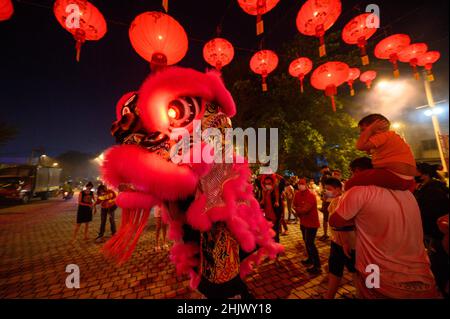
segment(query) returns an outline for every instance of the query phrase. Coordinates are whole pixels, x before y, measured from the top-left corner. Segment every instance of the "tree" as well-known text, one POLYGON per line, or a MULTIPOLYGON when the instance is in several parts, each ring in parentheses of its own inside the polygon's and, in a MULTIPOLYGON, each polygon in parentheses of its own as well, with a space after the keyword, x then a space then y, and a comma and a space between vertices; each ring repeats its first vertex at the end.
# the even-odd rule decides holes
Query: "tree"
POLYGON ((326 40, 328 56, 322 59, 318 58, 318 40, 314 38, 307 38, 299 35, 279 52, 280 63, 275 73, 269 75, 268 82, 269 88, 268 92, 262 92, 260 83, 261 79, 256 75, 242 70, 248 70, 248 61, 246 60, 234 64, 224 70, 224 79, 230 89, 238 108, 237 114, 233 121, 233 127, 277 127, 279 131, 279 168, 294 171, 299 175, 311 176, 318 171, 318 159, 325 158, 329 165, 334 168, 339 168, 348 176, 348 165, 351 160, 362 155, 354 147, 358 132, 356 122, 348 112, 354 106, 350 100, 336 99, 337 111, 332 113, 330 99, 326 97, 322 93, 309 86, 309 76, 305 83, 305 92, 301 95, 298 80, 290 76, 287 72, 289 63, 297 57, 308 56, 314 61, 314 68, 327 61, 333 60, 346 62, 350 65, 360 65, 358 51, 343 46, 339 33, 329 34, 326 40))

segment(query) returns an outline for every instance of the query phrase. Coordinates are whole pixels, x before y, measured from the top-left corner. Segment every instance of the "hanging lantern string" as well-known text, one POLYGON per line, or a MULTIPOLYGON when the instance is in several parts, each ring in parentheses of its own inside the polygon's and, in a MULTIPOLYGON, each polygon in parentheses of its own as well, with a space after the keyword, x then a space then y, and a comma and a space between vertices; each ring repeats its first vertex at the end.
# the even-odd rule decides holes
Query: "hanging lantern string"
MULTIPOLYGON (((408 11, 407 12, 388 24, 387 24, 380 28, 380 31, 386 31, 393 28, 392 26, 407 17, 419 10, 420 10, 426 5, 424 4, 419 7, 408 11)), ((46 9, 52 10, 52 6, 45 5, 28 0, 16 0, 18 3, 46 9)), ((130 23, 126 23, 121 21, 110 19, 105 19, 108 23, 129 28, 130 23)), ((267 32, 266 36, 272 33, 280 23, 285 20, 285 17, 290 13, 286 13, 282 18, 275 22, 274 26, 267 32)), ((260 50, 254 49, 234 46, 235 51, 249 52, 254 53, 260 50)), ((231 4, 234 1, 230 1, 228 6, 220 21, 219 26, 221 27, 226 16, 227 11, 231 8, 231 4)), ((190 37, 188 37, 190 41, 196 42, 204 44, 210 40, 206 40, 190 37)), ((385 37, 384 33, 380 32, 372 37, 372 40, 374 40, 385 37)), ((297 56, 293 56, 284 54, 278 54, 279 56, 284 57, 288 59, 295 59, 297 56)), ((439 42, 447 38, 448 38, 448 32, 442 39, 436 39, 432 42, 439 42)), ((351 12, 356 8, 354 7, 345 12, 351 12)), ((356 49, 350 49, 349 52, 357 51, 356 49)), ((298 2, 294 5, 297 6, 298 2)), ((359 4, 363 2, 362 0, 359 4)))
POLYGON ((218 24, 216 28, 216 35, 219 36, 220 36, 221 32, 222 32, 223 24, 225 17, 227 14, 232 4, 232 0, 231 2, 230 0, 223 14, 220 19, 218 24))
MULTIPOLYGON (((406 12, 404 14, 388 24, 387 24, 380 28, 381 32, 382 31, 389 28, 393 25, 419 10, 421 10, 426 4, 425 4, 406 12)), ((52 10, 52 6, 45 5, 31 1, 27 0, 15 0, 19 3, 32 6, 48 9, 52 10)), ((282 22, 286 20, 285 18, 289 13, 289 12, 282 17, 282 18, 275 22, 273 27, 266 33, 268 34, 273 33, 278 25, 282 22)), ((130 23, 126 23, 116 20, 108 19, 104 19, 109 23, 129 27, 130 23)), ((229 10, 233 1, 230 1, 228 6, 220 21, 219 26, 223 24, 226 14, 229 10)), ((371 38, 376 40, 384 36, 381 34, 376 34, 371 38)), ((353 8, 346 11, 347 12, 351 12, 355 9, 353 8)), ((356 6, 362 3, 364 1, 360 1, 356 6)), ((297 6, 299 4, 297 3, 291 7, 297 6)), ((258 50, 254 50, 251 52, 255 52, 258 50)), ((286 11, 292 11, 291 9, 286 11)), ((207 40, 204 41, 206 44, 207 40)))

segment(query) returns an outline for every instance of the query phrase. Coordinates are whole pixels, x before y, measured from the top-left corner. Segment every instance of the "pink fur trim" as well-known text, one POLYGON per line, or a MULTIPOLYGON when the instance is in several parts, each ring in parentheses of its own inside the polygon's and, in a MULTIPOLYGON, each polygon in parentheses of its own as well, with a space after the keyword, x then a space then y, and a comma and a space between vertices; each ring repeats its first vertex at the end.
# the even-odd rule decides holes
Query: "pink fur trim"
POLYGON ((186 215, 187 223, 193 227, 193 228, 203 232, 207 231, 212 227, 212 223, 205 211, 206 200, 206 196, 202 194, 201 196, 192 203, 187 211, 186 215))
POLYGON ((255 249, 255 238, 248 228, 249 228, 247 222, 241 218, 237 216, 233 216, 227 221, 227 225, 228 225, 231 231, 235 236, 243 250, 247 252, 251 251, 255 249))
POLYGON ((109 184, 117 188, 120 184, 133 184, 137 190, 145 193, 149 193, 160 199, 167 200, 175 200, 185 198, 194 193, 197 185, 198 179, 197 175, 185 165, 177 165, 169 161, 165 161, 156 154, 151 153, 135 145, 123 145, 110 148, 105 154, 105 159, 102 168, 102 174, 105 181, 109 184))
POLYGON ((144 82, 139 91, 138 105, 140 116, 143 121, 145 127, 150 131, 168 132, 169 120, 167 113, 169 103, 176 98, 184 96, 200 97, 207 101, 217 103, 222 107, 222 111, 230 118, 236 114, 236 107, 230 92, 226 89, 220 76, 217 72, 202 73, 192 69, 177 67, 169 67, 159 72, 151 75, 144 82))
POLYGON ((189 274, 191 270, 195 267, 199 265, 199 258, 195 255, 199 254, 199 245, 192 243, 176 243, 172 248, 170 252, 170 260, 175 264, 176 268, 177 275, 189 274))

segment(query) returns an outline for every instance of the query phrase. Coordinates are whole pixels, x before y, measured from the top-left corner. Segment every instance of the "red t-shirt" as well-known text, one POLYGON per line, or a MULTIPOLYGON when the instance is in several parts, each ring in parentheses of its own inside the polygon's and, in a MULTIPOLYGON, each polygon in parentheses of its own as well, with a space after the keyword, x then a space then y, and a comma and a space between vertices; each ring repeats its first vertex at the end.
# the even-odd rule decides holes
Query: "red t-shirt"
POLYGON ((307 204, 313 205, 311 209, 308 213, 304 214, 298 214, 302 226, 310 228, 319 228, 320 226, 319 217, 317 207, 317 202, 316 197, 309 189, 304 191, 296 191, 294 198, 294 207, 301 207, 307 204))

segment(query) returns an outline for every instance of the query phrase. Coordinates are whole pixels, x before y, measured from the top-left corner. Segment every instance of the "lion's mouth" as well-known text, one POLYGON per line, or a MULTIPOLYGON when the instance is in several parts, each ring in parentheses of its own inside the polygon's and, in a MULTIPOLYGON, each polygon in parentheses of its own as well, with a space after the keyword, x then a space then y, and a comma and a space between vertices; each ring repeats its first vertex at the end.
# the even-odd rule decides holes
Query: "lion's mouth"
POLYGON ((136 145, 147 150, 147 152, 154 153, 167 160, 169 159, 170 155, 170 150, 173 143, 170 140, 169 136, 163 133, 155 132, 148 134, 137 132, 139 133, 133 133, 129 135, 124 139, 123 144, 128 145, 136 145))

